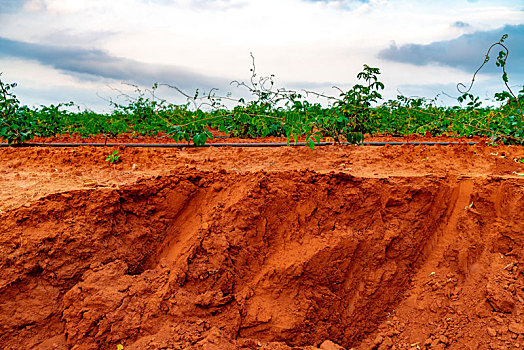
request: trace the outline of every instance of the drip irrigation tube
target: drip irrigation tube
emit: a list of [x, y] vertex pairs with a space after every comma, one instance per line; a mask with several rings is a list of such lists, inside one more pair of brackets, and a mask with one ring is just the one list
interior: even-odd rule
[[[116, 147], [120, 146], [127, 147], [164, 148], [191, 148], [214, 147], [272, 147], [295, 146], [306, 146], [306, 143], [290, 143], [289, 145], [286, 143], [211, 143], [200, 146], [176, 143], [25, 143], [12, 145], [12, 147], [57, 147], [61, 148], [86, 146], [97, 147]], [[478, 142], [456, 142], [410, 141], [369, 141], [356, 144], [356, 145], [369, 146], [402, 145], [426, 145], [430, 146], [439, 145], [455, 145], [462, 144], [473, 145]], [[330, 142], [321, 142], [319, 143], [315, 143], [315, 146], [323, 146], [334, 145]], [[5, 143], [0, 143], [0, 147], [9, 147], [9, 145]], [[341, 143], [341, 145], [352, 145], [349, 143]]]

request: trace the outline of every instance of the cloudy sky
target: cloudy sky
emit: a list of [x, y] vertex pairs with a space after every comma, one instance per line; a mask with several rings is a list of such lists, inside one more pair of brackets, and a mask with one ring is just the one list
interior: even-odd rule
[[[0, 0], [0, 69], [2, 81], [19, 83], [15, 91], [23, 104], [35, 105], [74, 101], [80, 105], [98, 110], [109, 109], [103, 98], [115, 97], [117, 93], [110, 88], [126, 89], [125, 82], [147, 87], [155, 82], [173, 84], [192, 94], [196, 88], [208, 91], [212, 86], [239, 96], [243, 93], [229, 84], [233, 80], [249, 80], [251, 64], [250, 51], [255, 55], [258, 74], [263, 75], [275, 74], [277, 86], [317, 91], [336, 96], [333, 84], [346, 89], [356, 83], [356, 75], [364, 64], [380, 68], [382, 81], [386, 84], [385, 96], [392, 99], [400, 92], [408, 96], [423, 96], [433, 98], [439, 93], [443, 104], [454, 103], [445, 95], [458, 96], [455, 86], [458, 82], [468, 83], [472, 74], [482, 62], [488, 47], [506, 33], [510, 35], [506, 43], [510, 50], [507, 68], [511, 85], [519, 89], [524, 83], [524, 0], [367, 0], [54, 0]], [[477, 79], [472, 92], [485, 98], [504, 88], [494, 62], [498, 48], [493, 54], [492, 61]], [[158, 92], [177, 103], [177, 97], [165, 87]]]

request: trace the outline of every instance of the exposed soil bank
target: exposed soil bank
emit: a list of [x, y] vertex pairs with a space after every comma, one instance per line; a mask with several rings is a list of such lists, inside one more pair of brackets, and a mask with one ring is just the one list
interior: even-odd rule
[[[524, 164], [517, 161], [524, 158], [524, 147], [502, 146], [493, 147], [480, 143], [474, 146], [461, 145], [445, 146], [415, 146], [411, 145], [378, 147], [336, 146], [319, 147], [311, 150], [307, 147], [249, 148], [164, 149], [108, 148], [89, 147], [74, 149], [24, 148], [0, 148], [0, 215], [13, 208], [25, 205], [53, 193], [94, 188], [114, 188], [135, 183], [141, 179], [157, 176], [164, 176], [186, 170], [216, 172], [225, 170], [229, 172], [240, 173], [267, 171], [274, 172], [308, 170], [323, 174], [333, 172], [344, 173], [363, 178], [373, 178], [427, 176], [466, 176], [488, 178], [495, 176], [505, 178], [522, 178], [517, 174], [524, 174]], [[115, 151], [119, 151], [121, 162], [111, 165], [104, 159]], [[426, 137], [424, 141], [433, 141]], [[148, 143], [154, 140], [144, 139]]]
[[[524, 179], [514, 176], [468, 176], [453, 174], [407, 174], [386, 177], [349, 175], [346, 171], [329, 172], [305, 170], [233, 171], [192, 169], [183, 164], [160, 176], [124, 181], [117, 187], [70, 188], [57, 193], [43, 193], [25, 206], [10, 206], [0, 217], [0, 343], [6, 349], [114, 349], [121, 343], [127, 349], [314, 349], [337, 349], [329, 340], [345, 348], [370, 349], [521, 349], [524, 345]], [[518, 169], [513, 159], [495, 160], [507, 175]]]

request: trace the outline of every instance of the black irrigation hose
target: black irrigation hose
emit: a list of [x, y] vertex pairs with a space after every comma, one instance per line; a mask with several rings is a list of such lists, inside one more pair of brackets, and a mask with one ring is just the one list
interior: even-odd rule
[[[176, 143], [160, 143], [156, 144], [146, 143], [25, 143], [21, 144], [15, 144], [11, 147], [56, 147], [61, 148], [86, 146], [99, 147], [119, 147], [117, 146], [132, 147], [159, 148], [190, 148], [213, 147], [272, 147], [295, 146], [306, 146], [306, 143], [290, 143], [289, 145], [286, 143], [211, 143], [200, 146]], [[456, 145], [461, 144], [474, 145], [478, 142], [436, 142], [431, 141], [427, 142], [423, 141], [370, 141], [358, 143], [357, 145], [368, 146], [402, 145], [426, 145], [430, 146], [439, 145]], [[318, 143], [315, 143], [315, 146], [323, 146], [334, 145], [330, 142], [322, 142]], [[9, 145], [5, 143], [0, 143], [0, 147], [9, 147]], [[341, 145], [352, 145], [349, 143], [341, 143]]]

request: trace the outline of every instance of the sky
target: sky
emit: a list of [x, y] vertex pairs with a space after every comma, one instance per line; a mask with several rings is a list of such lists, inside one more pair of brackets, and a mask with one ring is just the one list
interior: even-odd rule
[[[458, 82], [468, 86], [474, 72], [483, 61], [488, 48], [505, 34], [509, 35], [505, 43], [509, 50], [507, 69], [511, 86], [518, 92], [524, 83], [524, 0], [442, 0], [436, 1], [416, 0], [110, 0], [0, 0], [0, 69], [2, 81], [19, 83], [14, 92], [23, 104], [37, 106], [72, 101], [83, 107], [99, 111], [110, 111], [108, 99], [121, 100], [120, 92], [134, 94], [130, 83], [146, 89], [156, 82], [174, 85], [191, 95], [198, 89], [203, 92], [218, 87], [218, 94], [244, 97], [247, 91], [230, 84], [234, 80], [249, 82], [253, 53], [258, 76], [275, 75], [275, 86], [300, 91], [304, 89], [335, 96], [339, 93], [333, 86], [348, 89], [357, 82], [356, 76], [364, 64], [381, 69], [380, 80], [387, 86], [383, 94], [386, 99], [393, 98], [398, 94], [431, 98], [438, 96], [440, 104], [451, 105], [460, 94], [455, 87]], [[504, 89], [500, 71], [494, 64], [500, 47], [494, 47], [490, 61], [477, 77], [471, 92], [489, 102], [494, 93]], [[175, 103], [182, 103], [184, 97], [172, 89], [161, 87], [156, 94]]]

